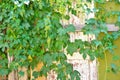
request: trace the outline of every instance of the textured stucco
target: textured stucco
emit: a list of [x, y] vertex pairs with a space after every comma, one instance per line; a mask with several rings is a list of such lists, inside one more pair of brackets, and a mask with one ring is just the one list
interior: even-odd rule
[[[102, 17], [103, 15], [102, 20], [104, 16], [105, 17], [106, 15], [105, 21], [110, 24], [111, 23], [115, 23], [116, 22], [118, 18], [117, 19], [118, 15], [113, 13], [112, 14], [112, 15], [107, 16], [109, 13], [113, 12], [113, 11], [117, 12], [120, 11], [120, 3], [117, 3], [113, 0], [108, 2], [100, 4], [99, 3], [95, 3], [95, 7], [99, 8], [99, 12], [101, 12], [97, 14], [100, 16], [96, 16], [98, 19], [101, 15]], [[104, 15], [104, 13], [105, 13], [105, 14]], [[107, 12], [107, 15], [106, 14]]]
[[[99, 62], [98, 67], [98, 74], [99, 80], [115, 80], [120, 80], [120, 72], [116, 73], [116, 74], [111, 71], [111, 69], [110, 64], [113, 63], [114, 63], [118, 66], [120, 66], [120, 59], [118, 60], [113, 60], [113, 56], [120, 56], [120, 38], [116, 40], [115, 39], [114, 44], [118, 47], [114, 49], [114, 53], [112, 55], [110, 52], [106, 52], [107, 68], [107, 70], [109, 70], [107, 73], [106, 68], [105, 58], [103, 59], [98, 59], [98, 64]], [[106, 73], [106, 79], [105, 78], [105, 71]], [[104, 34], [99, 35], [102, 37], [103, 35]]]

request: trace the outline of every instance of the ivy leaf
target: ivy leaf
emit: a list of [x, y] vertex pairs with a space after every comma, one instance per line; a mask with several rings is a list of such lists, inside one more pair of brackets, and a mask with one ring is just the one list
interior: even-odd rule
[[112, 59], [116, 61], [116, 60], [120, 60], [120, 57], [117, 55], [113, 56]]
[[117, 66], [113, 63], [111, 63], [111, 69], [113, 73], [116, 73], [117, 71]]
[[86, 23], [87, 24], [92, 24], [92, 25], [97, 23], [95, 19], [93, 18], [91, 18], [87, 20]]
[[42, 28], [46, 25], [44, 25], [44, 20], [41, 19], [40, 21], [39, 19], [36, 25], [36, 27], [37, 27], [41, 29], [44, 29]]
[[31, 74], [35, 77], [33, 78], [37, 78], [39, 76], [39, 72], [35, 71]]
[[[41, 77], [43, 75], [47, 77], [47, 73], [50, 71], [50, 67], [43, 66], [39, 74]], [[35, 72], [35, 74], [36, 74], [36, 73]]]
[[113, 63], [111, 63], [111, 67], [114, 69], [116, 69], [116, 65]]
[[65, 35], [66, 34], [66, 30], [63, 28], [59, 28], [58, 31], [57, 31], [60, 36]]
[[87, 12], [85, 13], [89, 15], [91, 12], [92, 12], [90, 8], [87, 8], [86, 10]]
[[67, 32], [74, 32], [75, 30], [75, 26], [73, 24], [69, 24], [66, 29]]
[[57, 80], [66, 80], [66, 77], [64, 75], [66, 74], [62, 71], [61, 70], [58, 74]]
[[114, 40], [118, 39], [120, 36], [120, 31], [116, 31], [118, 32], [114, 32], [111, 34]]
[[20, 76], [24, 76], [24, 72], [23, 71], [19, 71], [18, 73]]
[[73, 53], [77, 51], [78, 47], [74, 44], [76, 43], [70, 43], [67, 48], [68, 54], [72, 55]]
[[72, 9], [71, 13], [72, 11], [72, 14], [76, 15], [77, 11], [76, 13], [76, 10]]
[[83, 53], [83, 59], [86, 59], [87, 55], [86, 53]]
[[52, 65], [52, 56], [51, 55], [47, 53], [47, 55], [46, 53], [43, 59], [44, 63], [49, 66]]
[[2, 21], [3, 17], [1, 15], [0, 17], [0, 21]]
[[4, 76], [8, 74], [9, 73], [8, 69], [5, 69], [1, 68], [0, 71], [0, 75]]
[[103, 44], [101, 43], [103, 42], [96, 40], [91, 41], [96, 45], [97, 48], [98, 46]]
[[93, 60], [95, 59], [95, 56], [94, 55], [90, 55], [90, 60], [94, 61]]
[[65, 19], [68, 20], [70, 19], [70, 16], [69, 15], [65, 15]]
[[63, 44], [63, 42], [58, 40], [57, 42], [56, 40], [55, 47], [56, 49], [61, 50], [62, 50]]
[[118, 16], [118, 22], [120, 22], [120, 16]]
[[76, 47], [81, 48], [85, 47], [84, 46], [84, 42], [81, 40], [75, 40], [75, 42], [74, 42], [76, 46]]
[[67, 64], [66, 73], [69, 74], [73, 72], [73, 68], [71, 64]]
[[59, 60], [58, 57], [59, 59], [59, 54], [58, 53], [54, 53], [51, 55], [54, 62], [55, 60], [58, 61]]
[[71, 76], [71, 80], [80, 80], [80, 73], [76, 70], [75, 70], [69, 75]]
[[59, 53], [59, 57], [62, 59], [67, 60], [67, 58], [65, 54], [63, 53]]
[[104, 3], [106, 1], [102, 0], [94, 0], [99, 3]]

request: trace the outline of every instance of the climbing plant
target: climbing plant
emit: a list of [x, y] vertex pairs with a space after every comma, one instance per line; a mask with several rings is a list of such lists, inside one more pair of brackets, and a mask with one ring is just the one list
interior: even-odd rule
[[[34, 69], [39, 62], [43, 62], [43, 68], [39, 71], [34, 71], [32, 75], [36, 78], [39, 76], [47, 76], [47, 73], [51, 70], [53, 70], [58, 74], [57, 79], [64, 80], [68, 79], [73, 80], [80, 80], [80, 74], [78, 71], [74, 70], [71, 64], [67, 62], [67, 58], [65, 54], [64, 53], [64, 49], [68, 50], [67, 51], [67, 54], [73, 55], [74, 52], [78, 51], [82, 54], [84, 59], [85, 59], [87, 55], [89, 55], [91, 60], [93, 60], [100, 57], [103, 58], [106, 51], [113, 51], [114, 47], [113, 41], [117, 39], [120, 35], [120, 31], [112, 32], [110, 35], [108, 32], [105, 17], [108, 18], [104, 14], [108, 15], [108, 13], [103, 13], [103, 15], [99, 15], [101, 8], [97, 9], [96, 7], [92, 10], [86, 5], [88, 4], [80, 4], [84, 1], [80, 0], [76, 0], [78, 8], [76, 8], [72, 7], [72, 2], [73, 4], [74, 0], [0, 0], [0, 75], [5, 76], [3, 75], [8, 75], [13, 71], [18, 71], [18, 75], [22, 76], [25, 73], [17, 70], [21, 67], [25, 67], [28, 69], [29, 79], [30, 77], [30, 69], [34, 70]], [[70, 42], [68, 33], [73, 31], [74, 33], [75, 29], [74, 25], [70, 24], [65, 28], [62, 26], [61, 21], [63, 19], [69, 20], [69, 15], [65, 13], [67, 11], [75, 15], [80, 14], [77, 12], [79, 8], [83, 8], [85, 14], [95, 13], [96, 14], [96, 18], [94, 18], [86, 19], [84, 28], [80, 31], [83, 31], [85, 35], [86, 34], [95, 34], [96, 38], [97, 39], [90, 42], [79, 40], [77, 40], [73, 43]], [[114, 11], [111, 13], [109, 13], [109, 15], [116, 14], [118, 17], [116, 23], [117, 26], [120, 26], [120, 17], [119, 19], [120, 12], [118, 11]], [[107, 2], [108, 1], [102, 0], [94, 0], [95, 3], [103, 4]], [[101, 32], [105, 34], [105, 36], [101, 38], [98, 38]], [[91, 1], [93, 0], [85, 0], [89, 3], [93, 2]], [[115, 0], [117, 4], [119, 4], [119, 0]]]

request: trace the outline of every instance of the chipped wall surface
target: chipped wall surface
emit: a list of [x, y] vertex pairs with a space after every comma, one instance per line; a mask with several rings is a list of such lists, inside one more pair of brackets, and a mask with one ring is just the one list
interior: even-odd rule
[[[93, 1], [90, 3], [86, 2], [85, 0], [80, 2], [79, 0], [79, 5], [82, 5], [82, 7], [77, 8], [77, 4], [76, 6], [77, 3], [78, 5], [77, 0], [76, 0], [74, 1], [73, 2], [72, 6], [76, 11], [77, 9], [76, 15], [75, 15], [71, 13], [66, 10], [66, 15], [69, 15], [70, 17], [70, 19], [68, 20], [62, 19], [61, 22], [63, 26], [70, 25], [68, 24], [73, 24], [74, 26], [79, 25], [80, 25], [83, 24], [81, 25], [85, 24], [85, 20], [90, 18], [94, 18], [94, 12], [93, 10], [94, 6], [94, 2]], [[91, 11], [93, 11], [92, 13], [88, 13], [86, 12], [87, 10], [88, 7]], [[85, 10], [86, 10], [86, 11], [85, 12]]]
[[[88, 57], [84, 60], [81, 54], [78, 53], [80, 52], [76, 52], [72, 55], [74, 56], [67, 55], [68, 61], [69, 63], [73, 64], [73, 66], [74, 70], [78, 70], [76, 71], [80, 72], [81, 76], [80, 75], [81, 79], [82, 80], [97, 80], [97, 67], [96, 63], [97, 64], [96, 60], [92, 61], [90, 60], [88, 56], [86, 56]], [[65, 20], [61, 20], [62, 25], [64, 26], [69, 24], [73, 24], [74, 26], [78, 25], [82, 25], [85, 24], [85, 19], [93, 18], [94, 17], [94, 13], [90, 13], [89, 15], [87, 14], [84, 13], [86, 12], [81, 12], [76, 15], [76, 16], [70, 13], [68, 14], [70, 17], [71, 18], [67, 21]], [[88, 35], [84, 35], [83, 32], [75, 31], [77, 32], [72, 33], [74, 32], [71, 32], [69, 33], [70, 37], [70, 41], [73, 42], [77, 39], [82, 39], [83, 41], [87, 41], [91, 42], [90, 41], [95, 39], [95, 35], [90, 34]], [[52, 71], [48, 72], [48, 74], [47, 78], [43, 77], [45, 76], [37, 78], [36, 80], [57, 80], [57, 73], [56, 75], [55, 71], [51, 70]], [[94, 3], [92, 2], [93, 3], [80, 2], [83, 4], [87, 4], [89, 8], [90, 6], [91, 10], [94, 8]], [[39, 63], [35, 70], [35, 71], [39, 71], [43, 65], [42, 63]], [[74, 2], [73, 5], [74, 9], [76, 6], [76, 2]], [[83, 11], [81, 8], [80, 11]], [[86, 8], [85, 5], [84, 7]]]
[[[82, 56], [79, 52], [76, 52], [72, 55], [74, 56], [67, 55], [68, 61], [69, 63], [73, 64], [74, 71], [75, 70], [76, 70], [80, 72], [81, 76], [81, 80], [97, 80], [97, 63], [96, 59], [93, 61], [90, 60], [89, 56], [86, 56], [88, 57], [84, 60]], [[70, 41], [73, 42], [77, 39], [81, 39], [82, 41], [86, 41], [91, 42], [89, 41], [95, 40], [95, 35], [90, 34], [86, 35], [83, 34], [83, 32], [73, 32], [75, 33], [70, 33]]]
[[[82, 56], [79, 52], [75, 52], [72, 56], [66, 54], [67, 56], [68, 62], [72, 64], [73, 65], [73, 69], [78, 71], [79, 73], [80, 71], [81, 77], [80, 75], [81, 80], [97, 80], [98, 76], [97, 75], [97, 61], [96, 59], [93, 61], [90, 60], [88, 55], [87, 58], [84, 60]], [[61, 23], [63, 24], [63, 26], [70, 24], [73, 24], [75, 26], [79, 25], [83, 24], [81, 25], [85, 24], [85, 19], [93, 18], [94, 17], [94, 13], [91, 13], [88, 15], [84, 13], [80, 13], [79, 16], [76, 16], [72, 14], [68, 14], [70, 15], [70, 19], [68, 21], [62, 20], [61, 19]], [[71, 32], [69, 33], [70, 37], [70, 41], [73, 42], [75, 42], [76, 39], [81, 39], [82, 41], [86, 41], [90, 42], [90, 41], [95, 39], [95, 35], [90, 34], [86, 35], [83, 34], [83, 32], [77, 31], [75, 32]], [[49, 72], [49, 74], [47, 78], [47, 80], [57, 80], [57, 76], [54, 71], [50, 71], [52, 72]], [[90, 6], [87, 7], [90, 7], [92, 9], [94, 8], [94, 4], [92, 1], [92, 4], [88, 4], [88, 3], [86, 4]], [[75, 1], [73, 6], [74, 8], [75, 6]], [[66, 51], [65, 53], [67, 53]]]
[[[67, 55], [68, 62], [72, 64], [73, 65], [73, 69], [78, 71], [81, 75], [81, 77], [80, 75], [81, 80], [97, 80], [98, 76], [97, 75], [97, 60], [96, 59], [93, 61], [90, 60], [88, 55], [87, 58], [84, 60], [82, 56], [79, 52], [75, 52], [72, 56], [70, 55], [65, 54]], [[75, 32], [73, 33], [69, 33], [70, 35], [70, 41], [73, 42], [76, 40], [74, 39], [80, 39], [84, 41], [90, 41], [95, 39], [95, 36], [93, 35], [88, 34], [90, 35], [84, 35], [83, 32]], [[47, 79], [48, 80], [57, 80], [57, 76], [54, 71], [51, 71], [48, 76]], [[66, 51], [65, 53], [67, 53]]]
[[[100, 60], [99, 58], [99, 69], [96, 68], [98, 67], [97, 64], [97, 60], [91, 61], [90, 60], [88, 56], [87, 59], [84, 60], [82, 57], [83, 56], [78, 53], [80, 52], [76, 52], [72, 55], [74, 56], [67, 55], [68, 61], [69, 63], [73, 64], [74, 71], [75, 70], [76, 70], [80, 72], [81, 76], [80, 75], [81, 79], [82, 80], [104, 80], [105, 75], [104, 77], [106, 71], [105, 68], [106, 67], [104, 61], [105, 60]], [[84, 13], [80, 14], [78, 15], [80, 16], [77, 16], [70, 14], [70, 19], [68, 21], [64, 21], [64, 19], [62, 22], [63, 26], [70, 24], [71, 24], [75, 25], [73, 26], [84, 25], [86, 17], [88, 20], [88, 18], [92, 18], [94, 17], [94, 13], [92, 14], [87, 15]], [[83, 32], [75, 31], [77, 32], [72, 33], [74, 32], [69, 33], [70, 37], [70, 41], [73, 42], [77, 39], [82, 39], [84, 41], [90, 41], [95, 39], [95, 36], [93, 35], [84, 35]], [[110, 73], [107, 73], [107, 80], [120, 80], [120, 77], [116, 77], [119, 76], [120, 74], [120, 73], [114, 74], [112, 72], [108, 72]], [[117, 8], [113, 6], [118, 6], [118, 4], [116, 5], [115, 3], [109, 2], [109, 4], [105, 5], [106, 9], [110, 8], [110, 10], [112, 6], [112, 8], [116, 8], [117, 11], [118, 9], [119, 8], [120, 8], [120, 7], [118, 7]], [[117, 31], [118, 29], [117, 27], [113, 27], [113, 25], [111, 24], [106, 25], [108, 26], [109, 31]], [[120, 39], [116, 41], [115, 40], [115, 44], [119, 46], [117, 47], [119, 48], [115, 49], [116, 54], [114, 55], [119, 55], [118, 51], [119, 52], [120, 52], [119, 47], [120, 42], [119, 44]], [[50, 72], [50, 74], [48, 78], [46, 79], [49, 80], [57, 80], [56, 77], [57, 77], [55, 73], [55, 75], [54, 78], [52, 72]], [[109, 64], [108, 66], [109, 66], [111, 61], [112, 61], [112, 56], [109, 54], [107, 54], [107, 60]], [[116, 20], [112, 18], [109, 19], [107, 19], [108, 23], [114, 22]], [[90, 3], [90, 7], [93, 8], [94, 6], [93, 2], [91, 5]], [[118, 65], [119, 65], [120, 61], [118, 61], [114, 62]], [[98, 70], [100, 71], [98, 73], [97, 69]], [[53, 72], [54, 74], [54, 71]]]
[[[72, 55], [74, 56], [67, 55], [68, 62], [72, 64], [73, 64], [73, 66], [74, 70], [78, 70], [76, 71], [80, 72], [81, 76], [80, 75], [81, 79], [82, 80], [97, 80], [97, 62], [96, 60], [92, 61], [90, 60], [88, 56], [86, 56], [88, 57], [84, 60], [81, 54], [78, 53], [80, 52], [76, 52]], [[80, 12], [80, 13], [76, 15], [76, 16], [70, 13], [68, 14], [70, 17], [71, 18], [67, 21], [68, 20], [61, 20], [62, 25], [64, 26], [69, 24], [73, 24], [74, 26], [78, 25], [82, 25], [85, 24], [85, 19], [93, 18], [94, 17], [94, 13], [90, 13], [89, 15], [87, 14], [84, 13], [86, 12]], [[71, 32], [69, 33], [70, 37], [70, 41], [73, 42], [77, 39], [82, 39], [84, 41], [89, 41], [90, 43], [90, 41], [95, 39], [95, 35], [90, 34], [88, 35], [84, 35], [83, 32], [75, 31], [77, 32]], [[56, 75], [55, 71], [51, 70], [52, 71], [48, 72], [48, 74], [47, 78], [43, 77], [38, 78], [37, 80], [57, 80], [57, 73]], [[92, 1], [92, 4], [90, 3], [82, 2], [82, 4], [86, 4], [85, 3], [88, 5], [89, 8], [90, 6], [91, 10], [94, 8], [94, 4]], [[73, 5], [73, 7], [76, 7], [76, 2], [74, 2]], [[81, 8], [80, 11], [82, 11]], [[39, 64], [38, 68], [40, 66]], [[41, 65], [43, 66], [42, 63]]]

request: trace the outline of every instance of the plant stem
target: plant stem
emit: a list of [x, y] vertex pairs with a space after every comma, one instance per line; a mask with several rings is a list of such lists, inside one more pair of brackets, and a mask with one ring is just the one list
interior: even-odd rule
[[107, 58], [106, 53], [104, 53], [105, 55], [105, 73], [104, 80], [108, 79], [107, 78], [107, 71], [106, 73], [107, 69]]

